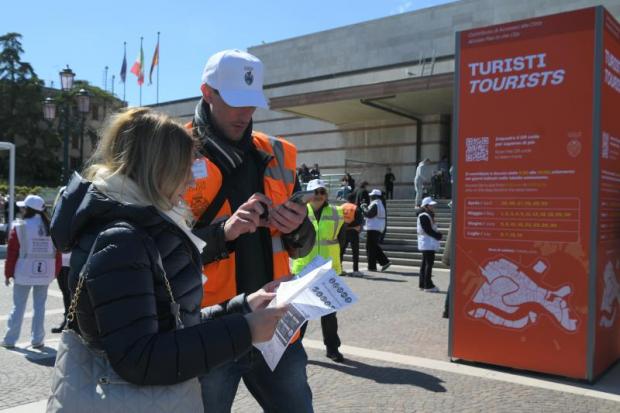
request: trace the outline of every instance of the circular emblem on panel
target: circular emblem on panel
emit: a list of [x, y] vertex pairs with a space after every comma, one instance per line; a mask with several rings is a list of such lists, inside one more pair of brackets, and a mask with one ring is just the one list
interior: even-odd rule
[[567, 144], [567, 151], [570, 156], [574, 158], [575, 158], [580, 154], [582, 149], [582, 145], [580, 141], [577, 139], [571, 139]]

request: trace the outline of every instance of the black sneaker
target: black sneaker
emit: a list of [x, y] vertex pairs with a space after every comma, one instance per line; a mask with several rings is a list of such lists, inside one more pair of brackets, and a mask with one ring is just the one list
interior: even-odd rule
[[51, 331], [52, 333], [57, 334], [62, 332], [66, 325], [66, 320], [65, 320], [57, 327], [52, 328]]
[[342, 354], [337, 350], [327, 350], [326, 355], [326, 357], [334, 361], [334, 362], [341, 363], [344, 361], [344, 358]]
[[392, 265], [391, 262], [389, 262], [387, 263], [381, 267], [381, 272], [384, 272], [385, 271]]

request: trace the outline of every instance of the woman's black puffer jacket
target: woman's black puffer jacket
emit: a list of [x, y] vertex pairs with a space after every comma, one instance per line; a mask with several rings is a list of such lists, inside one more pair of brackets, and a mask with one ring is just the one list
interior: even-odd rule
[[[121, 377], [130, 382], [145, 385], [178, 383], [203, 374], [222, 363], [234, 360], [251, 349], [251, 335], [248, 324], [241, 313], [248, 309], [243, 296], [237, 297], [209, 314], [219, 316], [215, 319], [201, 320], [202, 277], [200, 256], [196, 248], [182, 230], [154, 208], [120, 203], [109, 198], [100, 192], [89, 182], [82, 180], [76, 175], [63, 194], [52, 219], [51, 234], [58, 249], [72, 252], [69, 284], [73, 295], [76, 289], [79, 273], [97, 236], [101, 233], [96, 244], [82, 292], [79, 297], [77, 313], [80, 334], [91, 345], [105, 350], [112, 366]], [[170, 298], [157, 262], [158, 251], [176, 301], [180, 304], [182, 320], [185, 328], [177, 330], [170, 308]]]

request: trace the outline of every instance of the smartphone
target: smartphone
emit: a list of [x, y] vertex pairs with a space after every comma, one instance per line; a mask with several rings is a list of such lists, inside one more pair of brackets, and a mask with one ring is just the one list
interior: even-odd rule
[[306, 204], [312, 200], [314, 196], [314, 192], [315, 191], [312, 190], [308, 191], [299, 191], [294, 193], [289, 199], [290, 202], [293, 202], [301, 205]]

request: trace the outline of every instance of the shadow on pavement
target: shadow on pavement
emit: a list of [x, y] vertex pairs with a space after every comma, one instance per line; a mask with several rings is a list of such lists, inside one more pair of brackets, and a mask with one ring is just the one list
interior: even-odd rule
[[405, 283], [409, 281], [405, 280], [403, 280], [387, 278], [383, 277], [378, 277], [367, 275], [363, 276], [365, 277], [358, 277], [366, 280], [375, 281], [379, 281], [396, 282], [401, 283], [405, 282]]
[[23, 348], [17, 347], [7, 350], [13, 352], [22, 354], [26, 360], [30, 362], [38, 365], [52, 367], [54, 366], [57, 352], [54, 348], [45, 346], [43, 349], [37, 350], [32, 349], [29, 347]]
[[417, 386], [433, 392], [446, 392], [446, 388], [442, 385], [443, 381], [437, 377], [424, 373], [404, 368], [387, 367], [375, 366], [346, 358], [343, 364], [313, 360], [309, 360], [307, 364], [333, 369], [349, 375], [369, 379], [382, 384], [405, 384]]
[[585, 380], [558, 376], [554, 375], [504, 367], [485, 363], [460, 360], [453, 360], [455, 363], [513, 374], [517, 374], [526, 377], [562, 384], [566, 384], [585, 389], [598, 391], [613, 394], [620, 395], [620, 360], [615, 362], [592, 383], [590, 383]]

